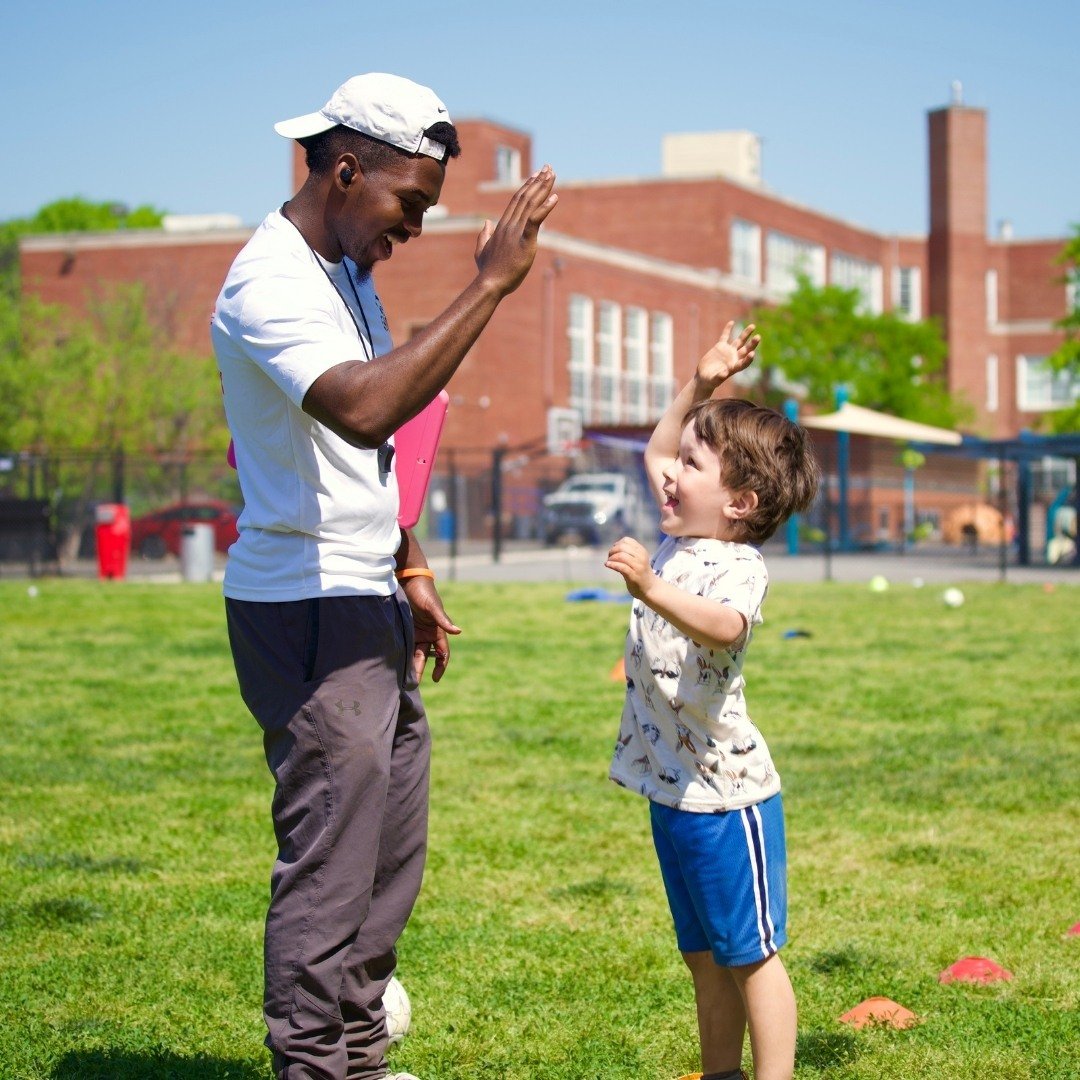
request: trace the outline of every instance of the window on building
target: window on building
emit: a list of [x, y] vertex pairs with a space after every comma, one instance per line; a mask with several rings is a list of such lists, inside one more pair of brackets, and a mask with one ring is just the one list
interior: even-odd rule
[[893, 278], [893, 305], [905, 318], [914, 321], [921, 319], [921, 273], [919, 267], [896, 267]]
[[985, 372], [986, 392], [985, 407], [988, 412], [996, 412], [999, 407], [999, 363], [997, 355], [987, 355]]
[[986, 270], [985, 281], [986, 303], [986, 318], [988, 326], [996, 325], [999, 321], [998, 288], [998, 277], [997, 270]]
[[930, 532], [932, 538], [940, 538], [941, 532], [941, 516], [940, 511], [933, 509], [916, 509], [914, 523], [917, 530], [921, 526], [925, 526]]
[[1054, 498], [1064, 489], [1072, 486], [1076, 479], [1076, 466], [1073, 459], [1047, 456], [1031, 463], [1032, 491], [1035, 496]]
[[619, 304], [603, 300], [599, 305], [597, 339], [598, 382], [596, 406], [596, 416], [602, 422], [618, 423], [622, 418], [622, 366], [621, 311]]
[[515, 148], [499, 144], [496, 148], [496, 179], [499, 184], [518, 184], [521, 179], [521, 158], [520, 151]]
[[731, 226], [730, 242], [731, 250], [731, 271], [732, 275], [756, 284], [761, 284], [761, 231], [759, 226], [739, 219], [733, 219]]
[[875, 263], [838, 252], [832, 254], [830, 271], [831, 283], [846, 289], [856, 289], [861, 296], [863, 309], [875, 314], [883, 311], [883, 277], [881, 267]]
[[1056, 371], [1049, 366], [1045, 356], [1018, 356], [1017, 361], [1017, 406], [1024, 411], [1049, 411], [1070, 406], [1080, 398], [1080, 380], [1069, 371]]
[[573, 293], [569, 300], [568, 334], [569, 342], [570, 407], [577, 409], [585, 421], [592, 420], [592, 390], [594, 367], [593, 302], [587, 297]]
[[648, 384], [649, 362], [648, 313], [640, 307], [626, 307], [624, 314], [625, 409], [625, 417], [628, 423], [645, 424], [649, 418]]
[[766, 239], [766, 284], [770, 288], [783, 293], [793, 292], [797, 285], [797, 274], [806, 274], [814, 286], [821, 287], [825, 285], [825, 251], [821, 245], [798, 239], [782, 233], [770, 231]]
[[659, 417], [673, 400], [674, 363], [673, 358], [673, 321], [670, 315], [660, 312], [652, 312], [650, 320], [650, 408], [652, 417]]
[[1066, 314], [1069, 315], [1080, 310], [1080, 269], [1074, 269], [1068, 272], [1066, 280]]

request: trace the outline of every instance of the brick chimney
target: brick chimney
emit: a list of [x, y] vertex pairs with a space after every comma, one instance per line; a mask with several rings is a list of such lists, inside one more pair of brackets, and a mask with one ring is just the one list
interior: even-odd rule
[[963, 105], [958, 84], [954, 84], [951, 105], [928, 113], [929, 149], [930, 223], [928, 243], [928, 288], [929, 314], [940, 318], [948, 346], [948, 384], [951, 392], [964, 385], [971, 389], [982, 386], [984, 362], [988, 349], [986, 298], [986, 271], [989, 264], [987, 233], [987, 197], [986, 110]]

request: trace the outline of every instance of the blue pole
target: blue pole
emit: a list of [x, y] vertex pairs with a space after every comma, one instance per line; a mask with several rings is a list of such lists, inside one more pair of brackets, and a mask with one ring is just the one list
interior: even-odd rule
[[[850, 539], [848, 505], [850, 438], [849, 432], [837, 432], [838, 511], [838, 549], [844, 551], [851, 549]], [[838, 411], [848, 399], [848, 391], [846, 386], [841, 385], [836, 388], [835, 395], [836, 407]]]
[[[797, 555], [799, 548], [799, 515], [792, 515], [787, 522], [786, 531], [787, 549], [789, 555]], [[798, 423], [798, 401], [793, 398], [787, 398], [784, 404], [784, 412], [786, 417], [794, 423]]]
[[915, 516], [915, 474], [913, 468], [905, 466], [903, 481], [903, 520], [901, 530], [901, 551], [905, 550], [910, 538], [914, 542]]

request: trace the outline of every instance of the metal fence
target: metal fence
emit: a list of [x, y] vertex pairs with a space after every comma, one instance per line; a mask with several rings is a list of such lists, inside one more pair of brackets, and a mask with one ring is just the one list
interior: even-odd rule
[[[127, 505], [132, 518], [170, 506], [214, 501], [238, 508], [242, 502], [236, 475], [221, 452], [204, 452], [136, 455], [101, 451], [37, 454], [28, 452], [0, 453], [0, 560], [29, 562], [33, 571], [61, 567], [65, 562], [94, 556], [94, 529], [97, 507], [114, 502]], [[37, 508], [29, 525], [26, 520], [30, 508]], [[45, 529], [38, 527], [37, 517], [45, 518]]]
[[[0, 563], [25, 562], [33, 573], [61, 570], [72, 561], [94, 558], [95, 512], [100, 504], [123, 503], [133, 519], [165, 509], [212, 502], [240, 510], [242, 499], [237, 477], [220, 450], [182, 454], [63, 453], [59, 454], [0, 453]], [[439, 550], [455, 552], [460, 544], [489, 546], [495, 562], [506, 544], [542, 546], [557, 542], [545, 528], [544, 498], [573, 473], [616, 472], [630, 479], [648, 513], [629, 516], [618, 525], [648, 544], [656, 540], [655, 517], [645, 482], [640, 447], [587, 439], [567, 455], [550, 456], [543, 440], [516, 446], [443, 449], [437, 461], [423, 515], [415, 530], [422, 541], [438, 541]], [[816, 502], [791, 531], [782, 530], [775, 541], [804, 552], [843, 551], [838, 529], [841, 512], [838, 475], [824, 463], [826, 475]], [[850, 483], [845, 494], [848, 528], [853, 538], [873, 538], [878, 534], [868, 478]], [[1028, 525], [1034, 563], [1043, 562], [1056, 504], [1036, 499]], [[1015, 516], [1017, 509], [1010, 482], [999, 479], [1000, 512]], [[950, 538], [938, 532], [930, 539], [946, 553], [971, 554], [964, 543], [945, 547]], [[162, 553], [134, 550], [135, 557]], [[876, 545], [882, 549], [898, 547], [893, 543]]]

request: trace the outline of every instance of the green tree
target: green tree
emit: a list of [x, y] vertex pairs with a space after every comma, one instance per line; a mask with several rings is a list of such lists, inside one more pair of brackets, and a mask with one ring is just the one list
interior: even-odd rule
[[[1065, 330], [1065, 340], [1048, 359], [1049, 366], [1056, 371], [1069, 373], [1074, 386], [1080, 385], [1080, 223], [1073, 226], [1073, 234], [1058, 257], [1058, 263], [1066, 267], [1066, 280], [1074, 285], [1072, 309], [1056, 324]], [[1070, 406], [1047, 415], [1046, 421], [1051, 430], [1057, 433], [1068, 433], [1080, 431], [1080, 398]]]
[[30, 217], [13, 219], [0, 223], [0, 301], [17, 302], [19, 287], [18, 262], [18, 241], [22, 235], [59, 232], [97, 232], [133, 228], [160, 228], [165, 212], [146, 204], [132, 209], [117, 201], [92, 202], [79, 196], [54, 201], [42, 207]]
[[160, 226], [163, 212], [147, 205], [130, 210], [115, 202], [93, 202], [78, 197], [53, 201], [30, 217], [0, 224], [0, 446], [46, 452], [105, 449], [132, 452], [161, 451], [180, 452], [226, 442], [214, 366], [210, 358], [180, 355], [170, 344], [148, 310], [145, 293], [140, 287], [119, 287], [91, 298], [85, 318], [43, 303], [35, 296], [20, 294], [18, 282], [18, 238], [24, 234], [61, 231], [103, 231]]
[[816, 287], [802, 274], [795, 290], [781, 306], [757, 308], [751, 315], [763, 338], [759, 354], [765, 391], [774, 396], [777, 383], [794, 383], [804, 387], [808, 402], [825, 409], [834, 407], [836, 387], [844, 385], [852, 402], [907, 419], [944, 427], [954, 427], [971, 416], [970, 406], [950, 395], [942, 377], [946, 347], [936, 323], [908, 321], [891, 312], [876, 315], [862, 311], [860, 291], [836, 286]]
[[[161, 482], [166, 454], [175, 462], [201, 450], [223, 457], [228, 439], [215, 364], [211, 356], [181, 353], [173, 347], [166, 329], [168, 312], [153, 310], [141, 285], [105, 288], [88, 297], [85, 315], [42, 302], [38, 296], [20, 293], [18, 270], [18, 239], [27, 233], [153, 227], [160, 223], [161, 213], [146, 206], [130, 212], [111, 204], [69, 199], [45, 206], [32, 218], [0, 224], [0, 449], [36, 452], [54, 460], [49, 491], [70, 530], [62, 551], [72, 555], [88, 505], [99, 493], [110, 463], [101, 453], [156, 456], [157, 464], [144, 466], [143, 482]], [[94, 455], [72, 464], [71, 453]]]
[[131, 209], [117, 201], [92, 202], [79, 196], [54, 201], [42, 207], [29, 218], [12, 220], [5, 223], [5, 227], [18, 234], [65, 232], [98, 232], [132, 228], [160, 228], [164, 214], [162, 210], [146, 205]]
[[44, 453], [108, 449], [128, 453], [180, 453], [225, 445], [227, 441], [215, 364], [212, 357], [185, 355], [171, 348], [162, 331], [153, 324], [141, 285], [124, 285], [91, 299], [85, 317], [30, 296], [23, 298], [18, 347], [0, 358], [0, 394], [6, 402], [0, 415], [0, 443]]
[[[10, 347], [0, 352], [0, 448], [33, 452], [53, 462], [49, 493], [56, 508], [62, 559], [74, 556], [91, 501], [100, 497], [117, 453], [142, 460], [142, 483], [157, 491], [171, 487], [169, 461], [175, 465], [209, 450], [223, 462], [228, 439], [214, 358], [177, 352], [149, 316], [141, 285], [126, 285], [91, 300], [85, 316], [29, 296], [22, 298], [17, 329], [7, 335]], [[0, 320], [0, 332], [9, 326]]]

